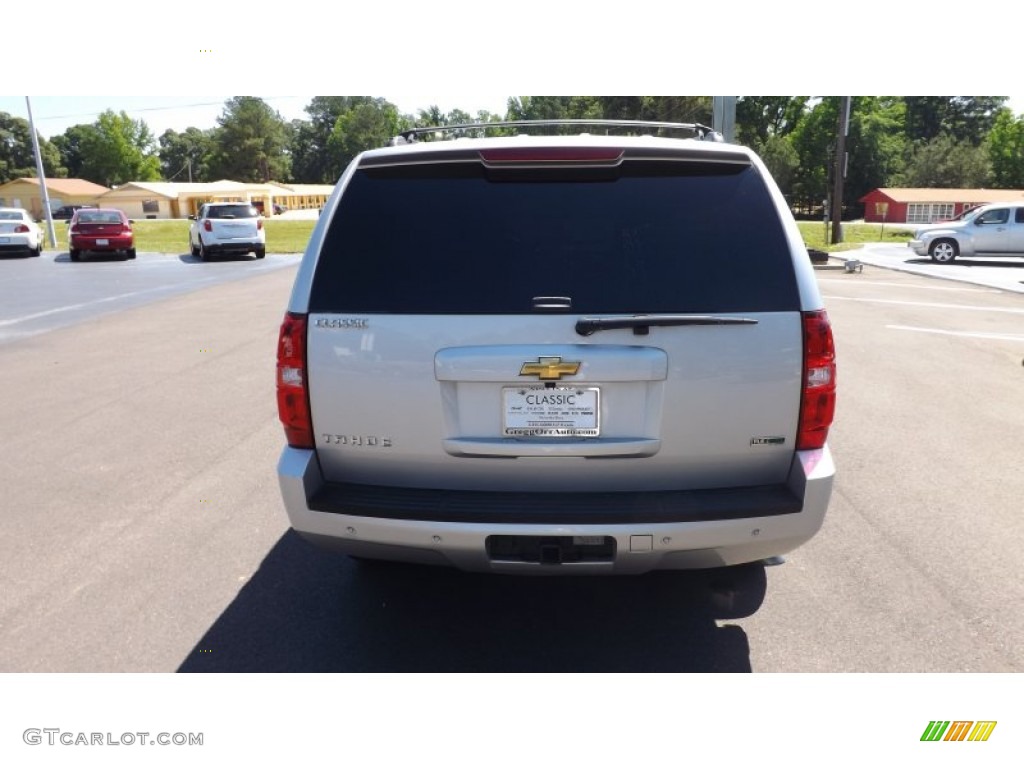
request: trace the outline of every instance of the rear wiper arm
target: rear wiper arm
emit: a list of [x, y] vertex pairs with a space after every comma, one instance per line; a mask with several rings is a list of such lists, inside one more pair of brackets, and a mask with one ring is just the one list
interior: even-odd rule
[[729, 325], [757, 325], [757, 319], [709, 315], [638, 315], [634, 316], [591, 318], [579, 318], [574, 329], [579, 335], [588, 336], [598, 331], [604, 330], [632, 328], [634, 335], [648, 335], [650, 327]]

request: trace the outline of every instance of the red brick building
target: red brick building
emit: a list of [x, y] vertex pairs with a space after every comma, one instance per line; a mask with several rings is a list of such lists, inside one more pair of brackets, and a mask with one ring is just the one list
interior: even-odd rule
[[1024, 190], [947, 189], [913, 188], [877, 188], [858, 200], [864, 205], [864, 222], [883, 223], [910, 223], [919, 224], [952, 219], [968, 209], [985, 203], [998, 202], [1024, 201]]

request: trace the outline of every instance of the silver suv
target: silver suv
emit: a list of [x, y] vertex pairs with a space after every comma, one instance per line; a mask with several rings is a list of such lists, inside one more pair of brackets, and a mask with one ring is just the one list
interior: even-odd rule
[[[360, 558], [443, 564], [480, 572], [621, 573], [731, 565], [777, 556], [804, 544], [819, 530], [830, 498], [834, 469], [826, 441], [835, 403], [835, 364], [832, 334], [808, 255], [785, 201], [759, 158], [747, 148], [704, 140], [718, 137], [701, 125], [672, 126], [695, 134], [689, 138], [582, 134], [420, 141], [413, 130], [385, 148], [359, 154], [344, 172], [313, 233], [299, 269], [279, 338], [277, 371], [278, 411], [288, 439], [277, 468], [290, 524], [305, 538]], [[668, 130], [663, 124], [643, 124], [646, 133]], [[606, 131], [638, 125], [600, 122]]]
[[205, 261], [214, 254], [242, 254], [253, 253], [258, 260], [266, 256], [266, 236], [263, 219], [256, 207], [246, 202], [216, 202], [203, 204], [196, 216], [188, 216], [191, 221], [189, 236], [190, 254]]

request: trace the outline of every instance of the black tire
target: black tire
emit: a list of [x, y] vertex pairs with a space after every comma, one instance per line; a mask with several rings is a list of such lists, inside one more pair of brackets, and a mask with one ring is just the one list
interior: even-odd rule
[[200, 236], [198, 247], [196, 256], [202, 261], [208, 261], [209, 257], [209, 254], [206, 249]]
[[71, 261], [76, 262], [80, 261], [81, 259], [80, 251], [76, 249], [70, 249], [69, 254]]
[[191, 256], [195, 257], [199, 257], [200, 253], [199, 248], [192, 243], [191, 238], [189, 242], [189, 247]]
[[959, 248], [955, 241], [948, 239], [941, 239], [934, 242], [929, 248], [929, 254], [932, 260], [938, 263], [948, 263], [953, 261], [959, 254]]
[[43, 252], [43, 248], [41, 244], [34, 249], [30, 250], [30, 257], [40, 257]]
[[255, 251], [255, 256], [257, 259], [261, 259], [265, 258], [266, 254], [265, 248], [260, 248]]
[[137, 253], [135, 247], [127, 250], [127, 259], [131, 260], [137, 258]]

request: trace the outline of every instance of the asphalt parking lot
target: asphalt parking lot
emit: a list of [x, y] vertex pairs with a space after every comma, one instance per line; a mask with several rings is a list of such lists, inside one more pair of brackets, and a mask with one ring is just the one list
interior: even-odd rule
[[848, 259], [857, 260], [864, 264], [939, 279], [985, 286], [1024, 294], [1024, 258], [1018, 257], [984, 258], [959, 258], [943, 265], [918, 256], [904, 245], [867, 243], [863, 248], [839, 253], [829, 260], [838, 266]]
[[205, 262], [188, 254], [171, 254], [140, 252], [134, 261], [115, 256], [94, 255], [81, 262], [72, 262], [67, 252], [50, 250], [38, 258], [0, 256], [0, 280], [3, 286], [3, 299], [0, 303], [0, 342], [11, 341], [73, 325], [101, 316], [211, 286], [298, 265], [298, 254], [269, 254], [260, 261], [249, 255], [218, 258]]
[[284, 442], [274, 405], [274, 345], [298, 260], [294, 255], [204, 263], [182, 255], [141, 254], [135, 262], [69, 263], [65, 252], [0, 262], [0, 390], [16, 394], [16, 406], [0, 410], [0, 473], [5, 491], [0, 544], [0, 644], [3, 671], [539, 671], [1024, 672], [1024, 656], [1015, 639], [1024, 634], [1024, 587], [1016, 576], [1024, 535], [1024, 476], [1016, 471], [1024, 425], [1024, 298], [1018, 292], [870, 266], [858, 273], [816, 272], [836, 334], [840, 394], [830, 442], [838, 469], [834, 498], [821, 533], [777, 567], [752, 566], [724, 580], [707, 573], [660, 574], [624, 580], [519, 580], [411, 567], [377, 569], [314, 549], [289, 530], [276, 482], [275, 463]]

